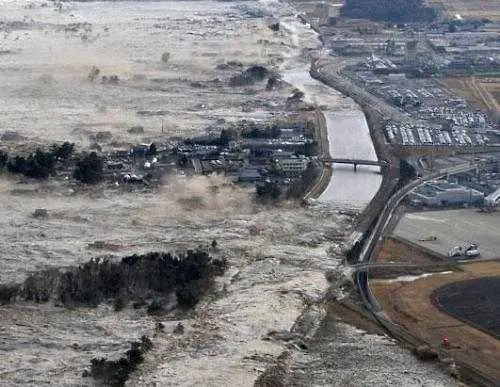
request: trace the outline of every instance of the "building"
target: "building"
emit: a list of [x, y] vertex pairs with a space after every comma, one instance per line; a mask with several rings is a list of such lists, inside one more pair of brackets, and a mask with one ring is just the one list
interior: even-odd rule
[[287, 158], [283, 158], [275, 159], [275, 166], [277, 170], [286, 173], [298, 174], [303, 172], [306, 169], [309, 162], [307, 158], [303, 157], [291, 157]]
[[414, 190], [409, 196], [412, 203], [416, 205], [423, 205], [431, 207], [448, 206], [468, 204], [469, 205], [482, 204], [484, 200], [484, 194], [474, 189], [455, 184], [450, 183], [446, 181], [433, 181], [423, 185]]

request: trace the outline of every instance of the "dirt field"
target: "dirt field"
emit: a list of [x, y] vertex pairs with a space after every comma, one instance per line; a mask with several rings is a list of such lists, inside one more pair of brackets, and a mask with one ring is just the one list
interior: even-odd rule
[[376, 259], [376, 263], [389, 263], [391, 262], [405, 264], [425, 265], [434, 264], [441, 261], [435, 257], [427, 254], [420, 249], [414, 248], [408, 244], [395, 238], [388, 238], [378, 252]]
[[454, 16], [458, 14], [463, 17], [478, 18], [487, 18], [491, 20], [500, 20], [500, 8], [499, 3], [495, 0], [478, 0], [474, 1], [468, 0], [428, 0], [427, 3], [440, 9], [448, 16]]
[[466, 362], [482, 373], [494, 378], [500, 384], [500, 342], [493, 337], [460, 321], [452, 316], [437, 309], [431, 301], [431, 295], [437, 289], [443, 286], [454, 282], [484, 277], [500, 276], [500, 262], [477, 262], [464, 265], [462, 272], [444, 273], [417, 279], [413, 281], [374, 280], [370, 281], [371, 288], [381, 307], [392, 321], [400, 325], [429, 344], [434, 347], [440, 347], [442, 338], [447, 337], [450, 343], [450, 348], [446, 352], [454, 359], [461, 362]]

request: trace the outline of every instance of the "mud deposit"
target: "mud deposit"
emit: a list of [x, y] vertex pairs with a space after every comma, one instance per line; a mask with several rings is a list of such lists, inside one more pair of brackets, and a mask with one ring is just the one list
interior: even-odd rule
[[[250, 386], [286, 347], [291, 351], [289, 362], [297, 384], [357, 384], [369, 381], [402, 385], [452, 383], [433, 368], [416, 362], [408, 353], [384, 337], [369, 335], [336, 321], [318, 305], [301, 317], [301, 327], [290, 340], [287, 335], [306, 305], [314, 305], [328, 285], [323, 273], [332, 269], [342, 279], [341, 245], [354, 220], [338, 203], [316, 203], [306, 209], [290, 202], [274, 208], [255, 205], [250, 190], [232, 185], [224, 178], [167, 176], [159, 189], [138, 193], [98, 188], [79, 190], [65, 182], [33, 183], [2, 175], [0, 179], [1, 235], [0, 283], [22, 282], [31, 271], [79, 265], [93, 257], [107, 255], [121, 256], [150, 251], [172, 251], [208, 245], [216, 238], [218, 254], [229, 259], [230, 268], [218, 282], [217, 291], [188, 313], [173, 312], [153, 317], [129, 306], [116, 313], [106, 302], [95, 308], [72, 308], [23, 302], [0, 306], [0, 385], [92, 385], [96, 382], [81, 375], [93, 357], [118, 357], [144, 333], [152, 338], [154, 346], [128, 384]], [[254, 62], [278, 71], [307, 65], [303, 48], [318, 48], [317, 38], [294, 18], [294, 10], [283, 4], [271, 2], [156, 1], [152, 2], [63, 2], [60, 10], [51, 2], [3, 1], [0, 17], [0, 132], [4, 135], [1, 146], [22, 147], [26, 142], [43, 143], [69, 139], [83, 146], [97, 140], [108, 147], [201, 132], [204, 126], [220, 119], [264, 117], [281, 108], [290, 90], [265, 91], [265, 83], [237, 89], [230, 87], [227, 80]], [[271, 31], [267, 15], [276, 14], [289, 28]], [[87, 78], [93, 66], [100, 68], [100, 76], [118, 76], [118, 82]], [[317, 342], [308, 353], [300, 344], [307, 341], [314, 336]], [[173, 333], [179, 321], [184, 324], [184, 334]], [[143, 132], [127, 130], [138, 125], [144, 128]], [[44, 217], [32, 216], [42, 207]], [[168, 61], [161, 60], [164, 52], [169, 52]], [[162, 118], [165, 132], [160, 132]], [[155, 329], [161, 321], [163, 330]]]

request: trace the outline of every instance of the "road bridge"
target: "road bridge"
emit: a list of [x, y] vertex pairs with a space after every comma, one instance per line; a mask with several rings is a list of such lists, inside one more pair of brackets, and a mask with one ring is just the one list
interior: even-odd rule
[[341, 164], [349, 164], [354, 166], [354, 171], [357, 171], [358, 164], [359, 165], [377, 166], [382, 167], [387, 166], [387, 162], [383, 161], [373, 160], [369, 160], [349, 158], [322, 158], [321, 161], [326, 164], [334, 164], [332, 163]]

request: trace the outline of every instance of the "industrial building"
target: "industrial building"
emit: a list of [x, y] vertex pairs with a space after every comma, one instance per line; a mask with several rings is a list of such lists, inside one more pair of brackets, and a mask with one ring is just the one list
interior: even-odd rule
[[469, 205], [480, 204], [484, 203], [484, 194], [481, 192], [474, 189], [455, 184], [450, 183], [446, 181], [432, 181], [434, 182], [429, 182], [415, 189], [409, 196], [411, 203], [416, 206], [423, 205], [431, 207], [452, 206], [467, 204]]

